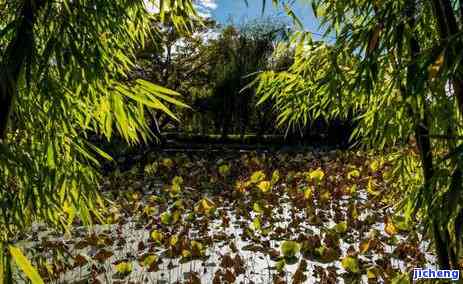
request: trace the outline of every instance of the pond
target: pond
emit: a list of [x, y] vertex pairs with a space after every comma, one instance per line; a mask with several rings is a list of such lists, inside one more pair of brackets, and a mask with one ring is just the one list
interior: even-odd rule
[[435, 261], [429, 243], [415, 224], [392, 214], [401, 192], [388, 184], [387, 179], [390, 170], [386, 159], [359, 152], [313, 150], [309, 152], [264, 152], [166, 153], [146, 158], [147, 164], [134, 166], [131, 171], [114, 173], [107, 177], [101, 193], [109, 200], [104, 222], [91, 228], [85, 228], [76, 223], [69, 234], [59, 234], [37, 225], [31, 235], [20, 243], [36, 265], [47, 283], [375, 283], [408, 278], [409, 273], [413, 268], [434, 265]]

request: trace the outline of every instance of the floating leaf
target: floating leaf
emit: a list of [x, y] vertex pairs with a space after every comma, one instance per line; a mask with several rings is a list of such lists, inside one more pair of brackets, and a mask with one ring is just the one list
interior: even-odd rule
[[266, 176], [264, 172], [262, 171], [257, 171], [255, 172], [251, 175], [250, 182], [255, 183], [257, 183], [264, 180]]
[[179, 240], [179, 236], [176, 234], [174, 235], [172, 235], [169, 241], [169, 242], [171, 246], [175, 246], [177, 244]]
[[398, 233], [397, 229], [391, 219], [388, 217], [385, 224], [385, 232], [391, 236], [393, 236], [397, 234]]
[[103, 249], [101, 249], [98, 253], [97, 252], [93, 258], [93, 259], [99, 261], [99, 262], [103, 262], [110, 258], [112, 255], [113, 257], [113, 253], [107, 250]]
[[317, 168], [319, 169], [309, 172], [308, 177], [309, 180], [314, 180], [318, 182], [321, 182], [323, 179], [325, 175], [324, 171], [320, 168]]
[[207, 214], [211, 214], [215, 211], [216, 207], [215, 203], [213, 201], [206, 197], [204, 197], [198, 202], [194, 209], [195, 212], [201, 212]]
[[307, 187], [304, 191], [304, 198], [307, 199], [311, 199], [313, 195], [313, 187]]
[[343, 234], [347, 232], [347, 222], [343, 221], [345, 222], [341, 222], [335, 225], [335, 231], [340, 234]]
[[355, 169], [353, 170], [349, 172], [348, 171], [347, 178], [349, 179], [356, 178], [360, 177], [360, 173], [359, 170]]
[[369, 239], [365, 240], [362, 240], [359, 245], [359, 249], [360, 253], [364, 254], [365, 253], [370, 249], [371, 240], [367, 240]]
[[253, 230], [260, 230], [261, 228], [261, 223], [259, 218], [257, 217], [256, 216], [250, 226], [250, 228]]
[[367, 278], [370, 279], [375, 279], [379, 278], [380, 273], [378, 269], [375, 267], [369, 267], [367, 270]]
[[260, 214], [264, 212], [262, 208], [261, 207], [258, 202], [254, 202], [253, 207], [253, 211], [256, 213]]
[[300, 244], [294, 241], [283, 241], [280, 247], [281, 252], [284, 257], [286, 258], [290, 258], [295, 257], [298, 252], [299, 254], [300, 248]]
[[358, 185], [354, 184], [353, 185], [349, 187], [345, 190], [346, 194], [351, 195], [352, 195], [357, 192], [357, 186]]
[[269, 191], [271, 187], [271, 183], [268, 181], [262, 181], [258, 184], [258, 188], [264, 193], [268, 192]]
[[192, 254], [191, 253], [189, 250], [183, 249], [181, 254], [183, 258], [187, 258], [191, 257]]
[[183, 184], [183, 178], [180, 176], [175, 176], [172, 180], [172, 184], [181, 185]]
[[150, 235], [153, 240], [160, 243], [160, 241], [161, 243], [164, 237], [163, 233], [157, 230], [152, 230], [154, 231], [151, 231]]
[[409, 222], [407, 222], [406, 218], [405, 218], [402, 216], [394, 216], [392, 219], [392, 221], [394, 225], [398, 231], [405, 232], [409, 231], [410, 230], [410, 226]]
[[327, 263], [332, 262], [338, 259], [340, 257], [339, 256], [338, 252], [334, 249], [330, 247], [328, 247], [322, 246], [316, 249], [315, 250], [319, 257], [318, 260], [323, 263]]
[[153, 254], [149, 254], [151, 255], [146, 255], [144, 258], [142, 263], [144, 267], [145, 266], [149, 267], [152, 266], [157, 260], [157, 256]]
[[374, 184], [372, 176], [371, 178], [370, 176], [367, 187], [367, 192], [373, 196], [377, 196], [381, 193], [379, 191], [375, 191], [374, 188]]
[[375, 160], [370, 163], [370, 168], [372, 172], [374, 172], [378, 171], [379, 167], [380, 169], [380, 165], [379, 161]]
[[280, 179], [280, 172], [277, 170], [275, 170], [272, 174], [271, 182], [272, 184], [276, 184]]
[[115, 269], [119, 274], [126, 275], [131, 273], [133, 269], [132, 263], [128, 262], [121, 262], [117, 264], [116, 263]]
[[171, 216], [170, 212], [166, 211], [164, 212], [160, 215], [160, 219], [163, 224], [167, 225], [171, 224], [172, 220], [172, 214]]
[[175, 224], [180, 220], [181, 216], [181, 212], [179, 210], [175, 210], [172, 214], [172, 224]]
[[162, 165], [166, 167], [167, 168], [171, 169], [173, 167], [174, 163], [172, 160], [173, 159], [168, 158], [164, 158], [162, 161]]
[[344, 269], [349, 272], [356, 273], [360, 272], [359, 271], [359, 268], [358, 259], [354, 257], [350, 256], [347, 256], [342, 259], [341, 264]]
[[230, 171], [230, 166], [228, 164], [224, 164], [220, 166], [219, 166], [218, 170], [220, 175], [223, 177], [229, 176], [228, 175]]
[[331, 193], [327, 190], [325, 190], [320, 196], [320, 200], [323, 204], [324, 203], [328, 202], [331, 198]]
[[275, 263], [275, 266], [276, 270], [280, 272], [283, 271], [284, 268], [286, 264], [284, 260], [284, 259], [280, 260]]
[[181, 192], [181, 185], [177, 183], [173, 183], [175, 184], [172, 184], [170, 192], [170, 196], [173, 197], [177, 197]]
[[204, 255], [205, 253], [205, 249], [202, 243], [198, 241], [192, 240], [191, 243], [191, 253], [193, 257], [200, 257]]

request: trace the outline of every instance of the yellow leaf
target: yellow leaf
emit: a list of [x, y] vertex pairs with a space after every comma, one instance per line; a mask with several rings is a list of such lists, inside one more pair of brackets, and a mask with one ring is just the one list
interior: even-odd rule
[[208, 198], [206, 197], [204, 197], [201, 201], [201, 207], [204, 213], [212, 213], [216, 206], [214, 202]]
[[390, 218], [388, 217], [386, 221], [385, 228], [385, 232], [391, 236], [393, 236], [397, 234], [397, 229]]
[[164, 237], [163, 233], [157, 230], [153, 230], [150, 234], [150, 235], [153, 240], [157, 242], [161, 242], [162, 241]]
[[261, 226], [261, 223], [259, 218], [257, 216], [250, 225], [250, 229], [255, 230], [253, 231], [260, 230]]
[[379, 191], [375, 191], [374, 188], [374, 183], [372, 178], [370, 177], [367, 188], [367, 192], [372, 195], [374, 196], [378, 196], [380, 193]]
[[351, 217], [353, 218], [351, 219], [355, 219], [358, 218], [358, 214], [357, 205], [356, 207], [355, 203], [351, 203], [353, 204], [350, 204], [348, 208], [348, 212], [349, 212]]
[[235, 187], [235, 188], [237, 191], [242, 193], [245, 192], [246, 189], [248, 185], [247, 182], [239, 181], [237, 181]]
[[31, 264], [28, 259], [24, 256], [20, 249], [14, 246], [10, 245], [9, 248], [10, 253], [12, 257], [21, 270], [23, 271], [32, 283], [33, 284], [43, 284], [44, 282], [43, 280], [37, 271]]
[[428, 67], [428, 79], [431, 80], [435, 79], [438, 75], [444, 64], [444, 60], [445, 60], [444, 56], [444, 52], [442, 52], [438, 57], [435, 62]]
[[166, 211], [164, 212], [160, 215], [161, 222], [165, 225], [169, 225], [172, 221], [172, 214], [171, 216], [170, 212]]
[[380, 165], [380, 163], [376, 160], [375, 160], [371, 162], [370, 165], [370, 169], [374, 172], [375, 172], [379, 169]]
[[176, 235], [172, 235], [169, 242], [171, 246], [175, 246], [178, 242], [179, 238], [178, 235], [174, 234]]
[[345, 221], [343, 222], [341, 222], [335, 225], [335, 229], [337, 233], [342, 234], [346, 233], [348, 229], [347, 224], [347, 222]]
[[314, 180], [318, 182], [319, 182], [324, 179], [325, 174], [321, 168], [317, 168], [319, 169], [309, 172], [308, 179], [310, 180]]
[[162, 161], [162, 165], [169, 169], [173, 167], [174, 164], [172, 160], [168, 158], [164, 158]]
[[384, 171], [382, 175], [384, 180], [388, 181], [392, 176], [392, 175], [391, 171]]
[[347, 174], [347, 178], [349, 179], [356, 178], [360, 177], [360, 172], [356, 169], [355, 169], [351, 171]]
[[172, 184], [176, 184], [179, 185], [183, 184], [183, 178], [180, 176], [175, 176], [172, 180]]
[[260, 203], [254, 202], [253, 207], [253, 211], [259, 214], [264, 212], [260, 205], [258, 204]]
[[202, 243], [194, 240], [192, 240], [191, 243], [191, 247], [195, 249], [202, 250], [203, 248], [203, 247]]
[[361, 254], [365, 253], [369, 250], [370, 246], [370, 240], [364, 240], [362, 241], [361, 241], [359, 245], [359, 250]]
[[182, 253], [182, 257], [187, 258], [191, 256], [191, 252], [189, 250], [183, 249], [181, 255]]
[[115, 268], [118, 273], [123, 274], [127, 274], [131, 273], [133, 268], [132, 267], [132, 263], [126, 262], [121, 262], [117, 264]]
[[152, 265], [156, 260], [157, 262], [157, 256], [152, 254], [151, 255], [147, 255], [143, 260], [143, 264], [144, 266], [148, 266], [148, 267]]
[[269, 191], [271, 187], [271, 183], [268, 181], [261, 181], [258, 185], [258, 187], [261, 191], [265, 193]]
[[170, 192], [171, 197], [175, 197], [179, 195], [181, 192], [181, 188], [180, 184], [175, 183], [173, 184], [172, 184]]
[[264, 172], [262, 171], [257, 171], [255, 172], [251, 175], [250, 182], [255, 183], [257, 183], [264, 180], [266, 176]]
[[343, 258], [341, 262], [342, 267], [347, 271], [354, 273], [355, 273], [359, 272], [359, 268], [358, 259], [350, 256], [347, 256]]
[[273, 184], [277, 183], [280, 179], [280, 174], [278, 170], [275, 170], [272, 175], [272, 179], [271, 180], [272, 184]]
[[230, 171], [230, 166], [226, 164], [222, 164], [224, 165], [221, 165], [218, 169], [219, 172], [222, 177], [226, 177]]
[[313, 195], [313, 187], [307, 187], [304, 191], [304, 198], [307, 199], [311, 199]]
[[375, 268], [375, 267], [371, 267], [367, 269], [367, 278], [370, 279], [377, 279], [378, 277], [378, 273], [379, 275], [378, 269]]

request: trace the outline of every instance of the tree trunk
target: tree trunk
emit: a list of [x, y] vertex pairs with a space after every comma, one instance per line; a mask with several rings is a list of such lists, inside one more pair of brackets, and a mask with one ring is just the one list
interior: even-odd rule
[[0, 66], [0, 140], [5, 139], [9, 121], [12, 111], [14, 102], [18, 92], [17, 84], [22, 71], [28, 58], [30, 58], [34, 48], [34, 39], [33, 28], [36, 18], [36, 12], [44, 6], [45, 0], [25, 0], [19, 15], [17, 30], [13, 38], [7, 46], [3, 59]]
[[[455, 13], [449, 0], [432, 0], [433, 9], [437, 22], [441, 42], [448, 42], [450, 38], [456, 36], [460, 31]], [[451, 82], [453, 86], [455, 96], [456, 96], [459, 111], [462, 116], [463, 114], [463, 86], [462, 67], [461, 66], [457, 72], [454, 75]], [[450, 50], [451, 54], [447, 55], [445, 59], [457, 59], [459, 54], [461, 51], [463, 46], [458, 38], [452, 40], [457, 40], [456, 44], [451, 44], [452, 49]], [[463, 5], [460, 0], [460, 8], [461, 13], [460, 17], [463, 17]]]
[[[415, 134], [420, 155], [422, 166], [424, 181], [424, 193], [435, 191], [432, 185], [432, 179], [434, 174], [434, 170], [431, 143], [429, 135], [429, 123], [427, 115], [427, 105], [424, 99], [424, 117], [420, 117], [415, 126]], [[448, 232], [442, 229], [437, 221], [432, 221], [432, 228], [436, 249], [437, 256], [441, 269], [450, 269], [450, 251], [446, 241]], [[408, 67], [407, 74], [407, 95], [415, 93], [417, 91], [414, 83], [418, 81], [415, 78], [418, 71], [416, 61]], [[416, 5], [415, 0], [411, 0], [410, 5], [407, 10], [408, 23], [410, 27], [415, 27], [415, 21]], [[415, 35], [414, 34], [410, 40], [410, 53], [412, 58], [416, 58], [420, 52], [420, 47]], [[436, 15], [439, 18], [443, 15]], [[434, 0], [434, 2], [439, 2], [439, 0]], [[419, 111], [414, 115], [419, 115]]]

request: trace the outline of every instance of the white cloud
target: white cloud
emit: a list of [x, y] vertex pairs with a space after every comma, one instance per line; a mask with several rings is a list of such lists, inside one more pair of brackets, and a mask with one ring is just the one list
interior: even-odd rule
[[218, 5], [215, 1], [216, 0], [201, 0], [199, 4], [198, 5], [202, 6], [211, 10], [213, 10], [217, 9]]
[[[213, 11], [218, 8], [218, 3], [217, 5], [216, 0], [197, 0], [195, 4], [195, 6], [197, 10], [199, 16], [204, 17], [211, 17], [212, 15], [212, 11]], [[152, 13], [158, 13], [159, 11], [158, 5], [158, 1], [149, 0], [145, 0], [145, 4], [148, 11]]]
[[201, 17], [211, 17], [214, 10], [218, 8], [218, 3], [217, 5], [216, 0], [199, 0], [198, 2], [197, 0], [196, 6], [198, 13]]

